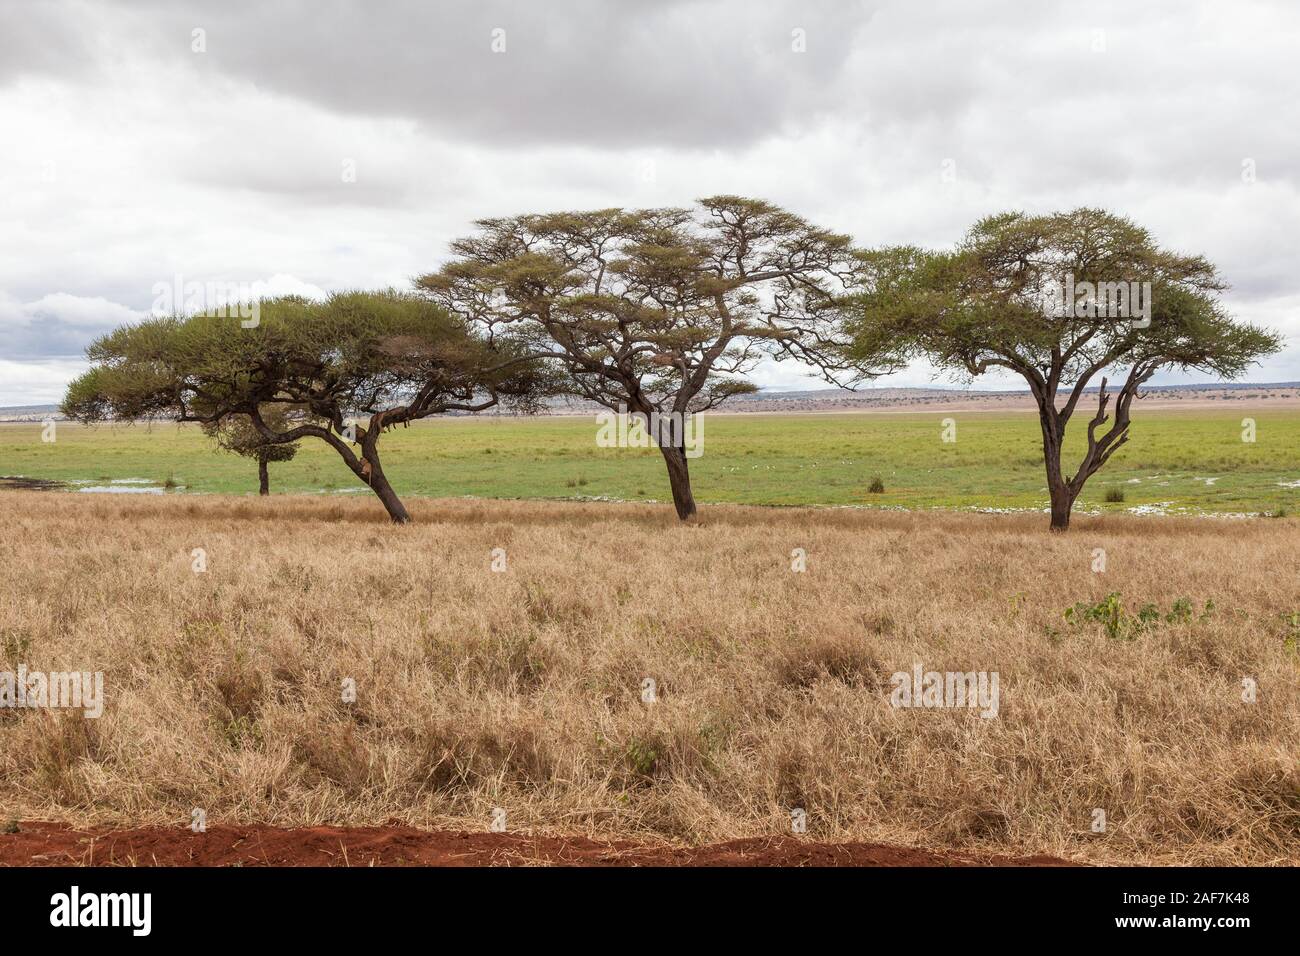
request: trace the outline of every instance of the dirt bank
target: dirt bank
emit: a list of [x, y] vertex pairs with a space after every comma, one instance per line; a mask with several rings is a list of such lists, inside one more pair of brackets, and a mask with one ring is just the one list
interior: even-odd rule
[[1066, 861], [1046, 856], [1016, 857], [971, 855], [865, 843], [819, 843], [790, 837], [745, 839], [691, 848], [624, 841], [605, 842], [578, 836], [564, 837], [457, 831], [426, 831], [402, 825], [357, 828], [315, 827], [284, 829], [265, 826], [213, 827], [200, 834], [183, 827], [78, 830], [58, 823], [21, 823], [18, 832], [0, 834], [0, 866], [98, 865], [231, 866], [474, 866], [499, 865], [678, 866], [1040, 866], [1071, 865]]

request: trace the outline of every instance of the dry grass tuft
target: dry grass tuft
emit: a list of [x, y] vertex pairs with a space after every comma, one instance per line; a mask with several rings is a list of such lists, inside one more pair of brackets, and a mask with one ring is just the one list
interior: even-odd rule
[[[103, 670], [107, 705], [101, 720], [41, 711], [0, 711], [0, 803], [6, 816], [88, 823], [188, 823], [192, 807], [205, 807], [210, 822], [373, 824], [395, 819], [422, 826], [487, 827], [493, 807], [506, 808], [510, 828], [693, 841], [788, 833], [791, 807], [807, 810], [810, 836], [1065, 856], [1101, 862], [1300, 863], [1300, 701], [1294, 613], [1300, 610], [1295, 522], [1082, 518], [1067, 536], [1046, 535], [1042, 517], [709, 507], [698, 522], [681, 527], [664, 506], [416, 500], [412, 527], [390, 527], [371, 501], [188, 499], [127, 500], [13, 492], [0, 497], [0, 669]], [[1000, 716], [988, 721], [969, 711], [893, 709], [890, 675], [917, 662], [932, 670], [999, 672]], [[1155, 604], [1160, 620], [1109, 636], [1102, 622], [1066, 623], [1065, 608], [1100, 603], [1117, 591], [1126, 615]], [[191, 572], [191, 549], [207, 550], [208, 573]], [[791, 573], [792, 549], [807, 550], [807, 573]], [[1108, 572], [1091, 573], [1093, 548], [1106, 549]], [[492, 548], [506, 548], [508, 570], [490, 570]], [[1107, 811], [1106, 833], [1091, 832], [1094, 807]], [[343, 679], [356, 680], [357, 702], [342, 701]], [[1257, 702], [1242, 702], [1244, 678], [1257, 683]], [[658, 700], [642, 702], [644, 679], [654, 679]], [[1180, 597], [1193, 609], [1169, 615]]]

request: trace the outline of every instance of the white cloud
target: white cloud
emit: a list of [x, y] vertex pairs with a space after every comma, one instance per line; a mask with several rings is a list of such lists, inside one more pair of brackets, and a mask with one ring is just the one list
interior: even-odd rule
[[142, 317], [141, 313], [101, 297], [85, 297], [59, 292], [48, 294], [32, 302], [20, 303], [6, 297], [0, 297], [0, 357], [38, 359], [65, 357], [77, 357], [83, 350], [86, 342], [123, 324], [136, 321]]
[[56, 404], [62, 400], [68, 381], [86, 370], [88, 363], [78, 360], [55, 360], [49, 359], [21, 362], [0, 358], [0, 406]]

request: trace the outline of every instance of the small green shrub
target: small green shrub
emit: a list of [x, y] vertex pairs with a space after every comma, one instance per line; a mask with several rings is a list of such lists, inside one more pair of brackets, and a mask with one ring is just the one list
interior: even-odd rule
[[1167, 614], [1165, 619], [1167, 623], [1185, 623], [1191, 620], [1193, 613], [1192, 605], [1189, 599], [1185, 598], [1179, 598], [1174, 603], [1169, 613]]
[[[1132, 640], [1161, 623], [1162, 615], [1159, 606], [1148, 601], [1134, 615], [1124, 608], [1122, 598], [1118, 592], [1112, 592], [1102, 601], [1090, 606], [1085, 602], [1079, 602], [1064, 611], [1065, 621], [1076, 627], [1086, 622], [1096, 622], [1101, 624], [1110, 638], [1118, 640]], [[1167, 624], [1189, 624], [1195, 617], [1193, 604], [1189, 598], [1183, 597], [1175, 600], [1168, 613], [1163, 615], [1163, 622]], [[1213, 600], [1207, 600], [1199, 620], [1205, 620], [1213, 613], [1215, 606]]]
[[1283, 637], [1283, 645], [1288, 651], [1295, 652], [1300, 649], [1300, 612], [1292, 612], [1279, 615], [1285, 626]]
[[654, 776], [659, 764], [660, 755], [658, 747], [653, 742], [634, 739], [627, 745], [624, 756], [630, 769], [638, 776], [644, 778], [650, 778]]

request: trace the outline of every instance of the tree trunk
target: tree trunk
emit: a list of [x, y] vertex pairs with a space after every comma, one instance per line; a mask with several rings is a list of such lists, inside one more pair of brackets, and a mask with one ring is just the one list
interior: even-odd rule
[[697, 511], [690, 484], [688, 464], [684, 448], [660, 445], [665, 460], [674, 503], [678, 517], [684, 521], [694, 516]]
[[406, 524], [411, 520], [408, 512], [382, 473], [376, 474], [372, 472], [370, 483], [372, 489], [383, 504], [392, 522], [398, 524]]
[[264, 496], [269, 495], [269, 473], [268, 464], [265, 459], [258, 459], [259, 471], [259, 495]]
[[378, 454], [377, 443], [382, 432], [381, 421], [382, 413], [372, 417], [369, 427], [360, 432], [361, 457], [354, 470], [361, 479], [369, 485], [384, 506], [392, 522], [396, 524], [405, 524], [410, 522], [410, 516], [385, 476]]
[[386, 478], [377, 458], [363, 459], [370, 467], [368, 475], [363, 476], [384, 506], [392, 522], [396, 524], [405, 524], [411, 521], [409, 514]]
[[1042, 422], [1044, 459], [1051, 511], [1050, 530], [1062, 532], [1068, 530], [1071, 511], [1076, 496], [1063, 476], [1061, 469], [1061, 459], [1064, 428], [1058, 426], [1051, 420], [1046, 411], [1040, 407]]
[[1051, 520], [1050, 527], [1052, 531], [1068, 531], [1074, 495], [1066, 484], [1058, 480], [1057, 484], [1049, 486], [1051, 506]]

